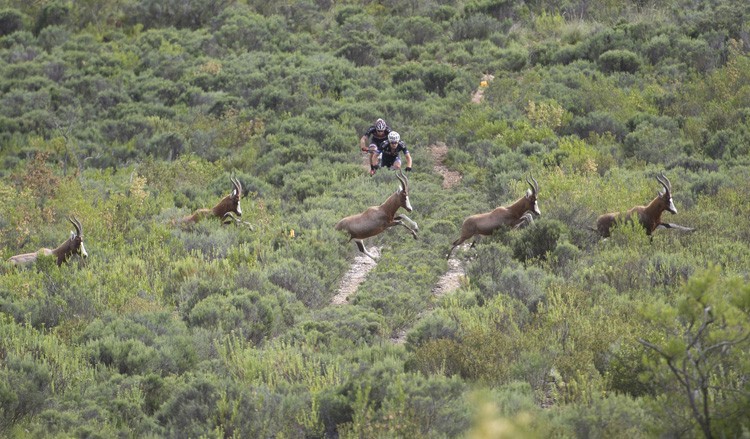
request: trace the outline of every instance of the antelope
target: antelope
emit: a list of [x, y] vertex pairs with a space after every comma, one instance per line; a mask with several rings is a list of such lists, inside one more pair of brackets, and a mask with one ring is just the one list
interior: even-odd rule
[[242, 195], [242, 188], [240, 182], [236, 178], [232, 177], [233, 188], [230, 194], [226, 196], [217, 204], [212, 209], [204, 208], [198, 209], [191, 215], [183, 217], [181, 223], [194, 224], [207, 217], [216, 217], [220, 219], [224, 225], [233, 221], [237, 224], [240, 220], [235, 216], [242, 216], [242, 212], [240, 204], [240, 200]]
[[[417, 240], [418, 225], [404, 214], [395, 215], [399, 208], [403, 208], [408, 212], [412, 211], [408, 193], [408, 179], [400, 169], [396, 175], [400, 182], [400, 188], [380, 205], [370, 207], [361, 213], [345, 217], [335, 224], [335, 230], [343, 230], [350, 236], [349, 241], [354, 240], [358, 248], [361, 252], [375, 261], [378, 259], [368, 251], [364, 244], [364, 239], [375, 236], [389, 228], [398, 225], [404, 226], [411, 232], [413, 237]], [[411, 227], [405, 223], [410, 223]]]
[[88, 254], [85, 249], [83, 242], [82, 226], [79, 220], [74, 217], [68, 217], [68, 220], [72, 223], [75, 228], [75, 232], [71, 231], [71, 237], [54, 249], [42, 248], [36, 252], [16, 255], [8, 259], [11, 264], [24, 266], [29, 265], [36, 261], [40, 255], [47, 256], [53, 255], [57, 257], [57, 265], [61, 266], [63, 262], [67, 262], [72, 255], [77, 254], [83, 258], [87, 258]]
[[[538, 188], [538, 182], [531, 176], [531, 182], [527, 176], [526, 181], [529, 185], [531, 189], [527, 189], [526, 194], [509, 206], [500, 206], [489, 212], [472, 215], [466, 218], [462, 224], [460, 237], [453, 242], [452, 247], [447, 256], [449, 258], [455, 248], [468, 239], [478, 235], [489, 236], [497, 229], [503, 226], [508, 226], [514, 229], [522, 227], [533, 222], [533, 215], [541, 215], [537, 202]], [[472, 247], [477, 243], [476, 238], [472, 243]]]
[[672, 214], [676, 214], [677, 212], [672, 199], [672, 187], [670, 182], [663, 172], [656, 176], [657, 181], [663, 186], [664, 192], [658, 192], [656, 197], [646, 206], [636, 206], [631, 208], [624, 215], [620, 212], [616, 212], [604, 214], [598, 217], [595, 230], [604, 238], [610, 237], [612, 226], [621, 221], [631, 222], [636, 215], [639, 222], [645, 230], [647, 235], [651, 236], [656, 229], [663, 228], [672, 228], [687, 231], [694, 231], [695, 229], [675, 224], [662, 222], [661, 216], [664, 211], [668, 211]]

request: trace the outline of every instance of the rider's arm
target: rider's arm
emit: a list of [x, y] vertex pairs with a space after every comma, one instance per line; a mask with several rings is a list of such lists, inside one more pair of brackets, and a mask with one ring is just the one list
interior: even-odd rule
[[405, 152], [405, 158], [407, 159], [407, 163], [406, 166], [410, 168], [412, 167], [412, 159], [410, 154], [407, 150], [407, 152]]

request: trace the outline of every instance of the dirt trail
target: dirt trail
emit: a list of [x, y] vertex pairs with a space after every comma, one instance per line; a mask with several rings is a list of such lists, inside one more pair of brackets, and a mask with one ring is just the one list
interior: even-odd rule
[[[459, 288], [465, 273], [462, 262], [455, 257], [451, 257], [448, 261], [448, 271], [441, 276], [432, 290], [432, 295], [438, 298]], [[431, 145], [428, 149], [434, 162], [434, 171], [443, 176], [443, 188], [448, 189], [459, 183], [462, 177], [460, 173], [448, 169], [443, 162], [448, 149], [447, 145], [439, 141], [438, 143]], [[400, 331], [390, 338], [390, 342], [394, 344], [405, 344], [407, 331], [405, 329]], [[419, 318], [427, 313], [432, 309], [432, 304], [425, 311], [420, 314]], [[464, 243], [462, 247], [467, 246]]]
[[437, 297], [440, 297], [459, 288], [462, 280], [465, 275], [464, 268], [462, 262], [453, 256], [448, 261], [448, 271], [442, 275], [433, 289], [432, 294]]
[[[465, 275], [464, 267], [461, 261], [454, 256], [448, 260], [448, 271], [442, 275], [432, 292], [434, 296], [440, 297], [460, 287], [461, 281]], [[455, 171], [450, 170], [443, 164], [448, 150], [448, 146], [440, 141], [429, 148], [429, 149], [435, 164], [434, 167], [435, 172], [443, 176], [443, 188], [448, 189], [459, 183], [462, 178], [461, 174]], [[472, 96], [472, 103], [478, 103], [482, 101], [485, 89], [494, 78], [492, 74], [484, 74], [481, 80], [480, 85]], [[458, 248], [466, 248], [467, 244], [464, 244]]]
[[494, 76], [490, 74], [485, 74], [482, 78], [480, 83], [480, 87], [476, 90], [472, 96], [472, 103], [479, 103], [482, 101], [485, 88], [494, 78]]
[[443, 182], [442, 187], [445, 189], [449, 189], [459, 183], [462, 178], [461, 174], [455, 171], [448, 169], [444, 164], [444, 162], [448, 149], [447, 145], [441, 141], [429, 146], [428, 150], [434, 161], [434, 171], [443, 177]]
[[[367, 256], [362, 254], [356, 256], [350, 268], [342, 279], [337, 293], [332, 300], [332, 305], [340, 305], [348, 303], [349, 296], [355, 292], [360, 284], [364, 281], [368, 273], [376, 266], [376, 262]], [[380, 248], [376, 247], [372, 247], [367, 250], [377, 257], [380, 255]]]

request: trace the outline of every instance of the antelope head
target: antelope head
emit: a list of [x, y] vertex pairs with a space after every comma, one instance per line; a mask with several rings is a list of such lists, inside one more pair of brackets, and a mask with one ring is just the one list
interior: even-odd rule
[[83, 258], [87, 258], [88, 254], [84, 246], [83, 240], [82, 227], [80, 221], [74, 217], [68, 217], [68, 219], [75, 228], [75, 232], [71, 231], [71, 235], [67, 242], [63, 244], [64, 251], [58, 255], [58, 265], [61, 265], [62, 262], [66, 260], [72, 255], [76, 254]]
[[530, 207], [526, 211], [532, 211], [535, 215], [540, 216], [541, 212], [539, 208], [537, 203], [538, 187], [538, 182], [534, 179], [533, 175], [530, 175], [531, 179], [531, 182], [527, 176], [526, 181], [530, 186], [526, 193], [525, 197]]
[[213, 209], [215, 215], [223, 219], [227, 217], [242, 216], [242, 211], [240, 202], [242, 194], [242, 187], [238, 179], [232, 177], [231, 180], [233, 184], [233, 188], [230, 194], [223, 198]]
[[400, 169], [396, 175], [400, 182], [400, 188], [398, 191], [400, 203], [400, 207], [405, 209], [408, 212], [412, 212], [412, 206], [411, 206], [408, 194], [408, 179], [404, 173]]
[[677, 211], [674, 205], [671, 193], [671, 184], [668, 178], [667, 178], [662, 171], [661, 175], [657, 175], [656, 178], [662, 185], [664, 187], [664, 191], [658, 193], [658, 196], [664, 205], [664, 210], [668, 211], [672, 214], [676, 214]]

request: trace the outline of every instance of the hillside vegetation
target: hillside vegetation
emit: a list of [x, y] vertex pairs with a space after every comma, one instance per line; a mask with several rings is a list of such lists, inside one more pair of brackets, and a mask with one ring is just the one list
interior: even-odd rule
[[[742, 0], [526, 0], [279, 0], [183, 0], [0, 1], [0, 437], [77, 437], [492, 438], [501, 437], [748, 437], [750, 433], [750, 88], [750, 3]], [[331, 303], [358, 250], [332, 227], [341, 218], [381, 203], [400, 186], [392, 171], [368, 176], [358, 138], [380, 116], [402, 135], [415, 161], [408, 188], [420, 239], [398, 226], [364, 242], [382, 256], [345, 305]], [[454, 253], [466, 267], [458, 289], [438, 297], [431, 292], [448, 268], [446, 256], [466, 216], [509, 204], [524, 195], [528, 174], [538, 181], [541, 216], [528, 228], [500, 231]], [[663, 172], [671, 181], [676, 214], [661, 219], [697, 230], [658, 230], [649, 238], [639, 226], [623, 225], [604, 241], [591, 230], [599, 215], [649, 203], [663, 187], [655, 178]], [[69, 215], [81, 220], [88, 258], [57, 266], [55, 257], [41, 256], [27, 269], [6, 262], [10, 256], [55, 247], [69, 237]], [[211, 208], [232, 190], [232, 177], [244, 186], [241, 224], [224, 226], [214, 218], [186, 227], [177, 220], [201, 208]], [[445, 190], [428, 147], [441, 142], [448, 146], [443, 165], [462, 175], [460, 183]], [[471, 100], [484, 75], [492, 75], [479, 103]]]

